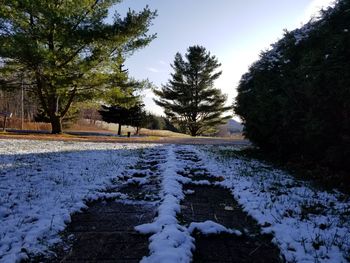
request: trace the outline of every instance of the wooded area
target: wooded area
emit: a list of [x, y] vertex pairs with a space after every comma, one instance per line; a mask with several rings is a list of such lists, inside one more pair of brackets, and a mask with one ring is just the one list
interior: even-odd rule
[[121, 68], [118, 59], [140, 48], [144, 47], [154, 39], [155, 35], [147, 34], [149, 26], [156, 13], [147, 8], [139, 12], [130, 10], [123, 19], [117, 12], [111, 25], [105, 22], [110, 7], [119, 2], [118, 0], [102, 1], [83, 0], [79, 1], [60, 1], [48, 0], [18, 1], [13, 0], [9, 1], [3, 1], [0, 7], [0, 30], [1, 86], [17, 88], [21, 82], [30, 87], [38, 100], [44, 116], [48, 118], [52, 126], [52, 133], [62, 133], [62, 120], [70, 110], [73, 103], [101, 96], [108, 90], [115, 88], [115, 82]]

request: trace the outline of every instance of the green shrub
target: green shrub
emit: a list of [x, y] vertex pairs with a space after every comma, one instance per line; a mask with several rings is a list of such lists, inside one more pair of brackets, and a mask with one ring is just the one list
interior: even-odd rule
[[248, 73], [242, 76], [238, 89], [238, 94], [235, 105], [235, 111], [242, 119], [245, 126], [244, 133], [252, 142], [263, 150], [272, 152], [277, 156], [287, 160], [294, 159], [311, 161], [338, 169], [350, 170], [350, 24], [350, 0], [337, 1], [335, 6], [324, 11], [319, 19], [312, 20], [301, 28], [290, 32], [285, 32], [284, 37], [273, 45], [271, 49], [262, 53], [260, 59], [251, 66]]

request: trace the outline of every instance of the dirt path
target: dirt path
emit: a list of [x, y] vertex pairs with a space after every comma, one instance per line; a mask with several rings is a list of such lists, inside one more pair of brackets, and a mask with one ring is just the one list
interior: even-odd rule
[[141, 234], [135, 231], [135, 226], [156, 221], [160, 214], [156, 211], [161, 205], [164, 199], [164, 173], [169, 172], [164, 170], [169, 158], [167, 150], [171, 149], [173, 153], [178, 176], [186, 179], [182, 185], [185, 195], [181, 202], [181, 212], [177, 214], [177, 223], [186, 231], [192, 222], [202, 222], [210, 220], [230, 229], [238, 230], [244, 234], [240, 235], [226, 233], [205, 235], [196, 230], [192, 233], [195, 249], [192, 253], [192, 262], [282, 262], [278, 249], [271, 242], [272, 236], [260, 234], [260, 229], [254, 220], [243, 211], [227, 189], [213, 185], [222, 179], [211, 174], [205, 169], [205, 165], [195, 151], [191, 151], [191, 147], [173, 146], [162, 146], [162, 147], [145, 150], [136, 166], [128, 168], [127, 172], [114, 181], [112, 186], [104, 191], [108, 193], [119, 193], [119, 198], [115, 200], [96, 201], [88, 204], [88, 209], [72, 216], [72, 221], [67, 228], [64, 234], [66, 245], [71, 244], [69, 250], [56, 247], [56, 256], [47, 262], [138, 262], [143, 258], [145, 262], [153, 262], [146, 257], [153, 253], [149, 248], [151, 240], [155, 240], [154, 236]]

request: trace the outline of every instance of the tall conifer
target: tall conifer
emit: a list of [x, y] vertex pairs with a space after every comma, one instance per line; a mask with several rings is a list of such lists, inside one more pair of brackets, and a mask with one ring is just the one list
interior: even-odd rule
[[185, 58], [179, 53], [177, 53], [172, 67], [174, 71], [171, 75], [171, 80], [159, 90], [153, 91], [160, 98], [155, 100], [156, 104], [164, 108], [166, 115], [183, 127], [193, 136], [214, 131], [216, 126], [225, 122], [230, 116], [223, 117], [222, 114], [232, 108], [225, 106], [226, 96], [218, 89], [214, 87], [214, 82], [221, 75], [221, 71], [217, 71], [221, 64], [220, 64], [215, 56], [212, 56], [203, 46], [192, 46], [188, 48]]

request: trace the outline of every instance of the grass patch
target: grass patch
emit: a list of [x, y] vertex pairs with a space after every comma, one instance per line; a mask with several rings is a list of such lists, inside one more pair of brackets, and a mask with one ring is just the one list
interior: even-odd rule
[[334, 188], [346, 194], [350, 194], [350, 175], [344, 171], [333, 170], [333, 169], [309, 161], [297, 159], [287, 161], [275, 155], [266, 153], [254, 147], [248, 147], [250, 148], [236, 149], [222, 148], [215, 151], [223, 158], [237, 158], [247, 160], [255, 159], [275, 168], [286, 171], [297, 179], [311, 182], [316, 187], [323, 190], [332, 191]]

